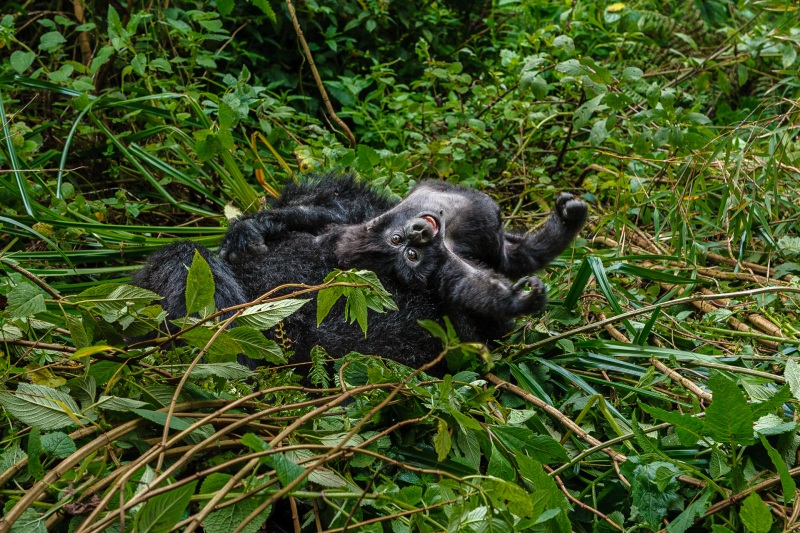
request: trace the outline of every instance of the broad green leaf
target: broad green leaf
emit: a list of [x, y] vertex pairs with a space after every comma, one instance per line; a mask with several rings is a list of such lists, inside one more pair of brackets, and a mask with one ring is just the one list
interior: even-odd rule
[[768, 507], [764, 502], [757, 492], [753, 492], [742, 503], [739, 513], [740, 518], [747, 530], [753, 533], [768, 533], [772, 525], [772, 517]]
[[779, 475], [781, 483], [784, 499], [784, 503], [790, 504], [794, 501], [796, 492], [796, 484], [790, 473], [786, 463], [781, 455], [776, 449], [771, 446], [765, 436], [759, 435], [762, 444], [766, 450], [775, 467], [776, 471]]
[[37, 314], [46, 311], [46, 306], [43, 293], [38, 287], [28, 283], [20, 283], [9, 292], [7, 296], [8, 300], [6, 309], [12, 318], [26, 318]]
[[448, 455], [452, 447], [452, 441], [447, 423], [443, 419], [439, 419], [437, 432], [434, 438], [434, 446], [437, 452], [437, 458], [439, 462], [443, 461]]
[[691, 415], [674, 411], [666, 411], [659, 408], [640, 403], [638, 404], [641, 409], [655, 418], [673, 424], [675, 427], [678, 438], [682, 445], [687, 446], [691, 446], [696, 445], [698, 441], [702, 439], [703, 435], [703, 421]]
[[208, 328], [203, 327], [199, 327], [186, 332], [180, 336], [188, 344], [199, 349], [207, 349], [206, 360], [213, 363], [222, 362], [235, 362], [238, 355], [242, 350], [238, 344], [229, 336], [228, 331], [216, 332]]
[[41, 461], [42, 446], [41, 443], [41, 436], [39, 428], [34, 426], [28, 435], [28, 444], [27, 449], [28, 463], [27, 467], [29, 473], [34, 479], [39, 480], [44, 476], [44, 470]]
[[484, 478], [481, 483], [486, 495], [498, 506], [507, 508], [513, 514], [520, 517], [531, 517], [533, 513], [533, 503], [528, 492], [517, 485], [501, 479], [493, 478]]
[[489, 458], [488, 466], [486, 471], [487, 475], [496, 477], [500, 479], [509, 480], [514, 480], [516, 476], [514, 469], [508, 460], [504, 456], [502, 452], [492, 443], [491, 448], [491, 454]]
[[[207, 533], [229, 533], [237, 529], [243, 522], [267, 497], [260, 495], [256, 495], [238, 502], [233, 505], [220, 509], [211, 513], [203, 522], [203, 530]], [[266, 521], [270, 514], [272, 506], [269, 506], [241, 529], [242, 533], [256, 533], [261, 530], [262, 524]]]
[[800, 365], [792, 359], [787, 359], [784, 370], [784, 377], [790, 388], [794, 399], [800, 401]]
[[750, 404], [753, 419], [757, 420], [765, 415], [773, 413], [780, 408], [791, 399], [792, 395], [789, 386], [783, 385], [778, 391], [765, 401]]
[[209, 264], [196, 248], [193, 259], [187, 274], [185, 294], [185, 299], [187, 314], [198, 313], [207, 308], [213, 308], [214, 303], [215, 285], [213, 276]]
[[603, 99], [604, 95], [600, 95], [584, 103], [574, 112], [573, 125], [575, 129], [579, 129], [585, 125], [591, 117]]
[[229, 336], [238, 344], [244, 354], [251, 359], [258, 360], [264, 360], [269, 363], [277, 365], [286, 364], [286, 360], [283, 351], [275, 341], [266, 338], [262, 332], [256, 329], [247, 327], [236, 327], [228, 331]]
[[147, 402], [144, 402], [127, 398], [101, 395], [97, 404], [97, 407], [101, 409], [106, 410], [125, 412], [144, 407], [148, 405]]
[[[296, 464], [288, 458], [282, 453], [277, 453], [272, 456], [273, 460], [273, 465], [276, 471], [276, 474], [282, 486], [286, 487], [305, 472], [305, 468]], [[298, 487], [298, 488], [304, 485], [307, 481], [307, 478]]]
[[[631, 483], [631, 492], [633, 500], [633, 504], [636, 508], [639, 516], [638, 520], [642, 520], [652, 528], [657, 528], [669, 510], [680, 498], [677, 492], [678, 485], [675, 479], [680, 473], [672, 464], [660, 461], [656, 461], [646, 464], [626, 465], [626, 469], [632, 469], [633, 473], [627, 477]], [[664, 470], [668, 471], [671, 476], [665, 476], [661, 471]], [[665, 486], [664, 482], [665, 478], [669, 479]]]
[[268, 0], [252, 0], [253, 5], [257, 7], [271, 20], [273, 24], [277, 22], [277, 17], [273, 9]]
[[711, 492], [706, 490], [693, 502], [689, 505], [674, 519], [666, 526], [666, 533], [683, 533], [693, 526], [695, 519], [704, 516], [705, 512]]
[[713, 372], [708, 382], [714, 398], [706, 411], [704, 422], [705, 431], [718, 443], [748, 445], [754, 442], [752, 413], [743, 393], [734, 382], [728, 379], [722, 374], [718, 372]]
[[134, 530], [138, 533], [167, 533], [182, 518], [189, 505], [191, 497], [194, 493], [197, 482], [194, 481], [149, 499], [136, 516]]
[[191, 372], [191, 377], [196, 378], [203, 378], [213, 376], [227, 380], [240, 380], [245, 379], [253, 375], [253, 372], [246, 367], [236, 362], [226, 362], [222, 363], [211, 363], [199, 364], [194, 367]]
[[41, 436], [41, 443], [42, 449], [48, 456], [58, 458], [65, 458], [67, 457], [76, 451], [76, 445], [67, 434], [60, 432], [49, 432]]
[[27, 508], [17, 521], [15, 521], [8, 531], [11, 533], [47, 533], [47, 529], [46, 525], [45, 516], [31, 508]]
[[497, 437], [511, 454], [523, 453], [543, 464], [565, 462], [569, 460], [564, 448], [549, 435], [537, 435], [527, 428], [520, 426], [504, 426], [494, 425], [489, 428]]
[[51, 52], [56, 50], [62, 44], [66, 42], [66, 40], [62, 34], [58, 31], [51, 31], [42, 35], [40, 39], [39, 49]]
[[17, 50], [11, 54], [10, 60], [12, 68], [19, 74], [23, 74], [31, 65], [37, 55], [32, 51], [23, 51]]
[[273, 327], [279, 322], [292, 314], [310, 300], [304, 299], [287, 299], [278, 301], [264, 303], [255, 305], [245, 310], [237, 319], [237, 323], [244, 326], [248, 326], [263, 330], [269, 329]]
[[0, 393], [0, 402], [6, 409], [10, 413], [24, 423], [46, 431], [58, 429], [78, 424], [79, 407], [69, 395], [56, 389], [39, 385], [20, 383], [15, 393]]
[[644, 73], [640, 68], [634, 67], [625, 67], [622, 72], [622, 79], [628, 81], [635, 81], [641, 79]]

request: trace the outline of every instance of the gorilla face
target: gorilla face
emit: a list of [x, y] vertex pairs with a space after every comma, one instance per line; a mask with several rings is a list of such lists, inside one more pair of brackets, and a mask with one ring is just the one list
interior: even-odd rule
[[341, 264], [345, 267], [356, 265], [360, 268], [367, 268], [379, 274], [387, 274], [396, 278], [405, 286], [424, 287], [445, 258], [446, 252], [443, 243], [444, 228], [442, 219], [435, 213], [424, 211], [410, 215], [406, 212], [388, 212], [362, 224], [348, 229], [338, 243], [337, 252]]

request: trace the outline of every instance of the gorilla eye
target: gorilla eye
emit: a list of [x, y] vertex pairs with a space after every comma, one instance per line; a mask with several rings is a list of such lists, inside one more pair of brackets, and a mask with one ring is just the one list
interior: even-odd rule
[[413, 261], [417, 261], [419, 258], [419, 254], [416, 249], [410, 248], [406, 251], [406, 256], [409, 260]]
[[402, 235], [398, 234], [393, 234], [390, 239], [391, 243], [397, 245], [397, 244], [401, 244], [404, 240]]

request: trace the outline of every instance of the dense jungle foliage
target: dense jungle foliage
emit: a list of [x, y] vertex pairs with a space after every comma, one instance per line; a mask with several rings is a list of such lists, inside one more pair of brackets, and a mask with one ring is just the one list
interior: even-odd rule
[[[800, 200], [800, 5], [788, 0], [725, 0], [606, 2], [587, 0], [295, 0], [126, 2], [4, 1], [0, 15], [0, 457], [0, 532], [203, 531], [218, 533], [269, 531], [457, 532], [568, 531], [795, 531], [800, 525], [797, 485], [800, 317]], [[231, 330], [209, 304], [209, 272], [193, 266], [187, 296], [203, 319], [180, 320], [182, 344], [125, 341], [152, 330], [164, 317], [155, 295], [125, 283], [151, 251], [179, 237], [217, 246], [231, 216], [254, 211], [304, 171], [349, 170], [398, 196], [422, 179], [446, 180], [487, 191], [499, 202], [510, 228], [532, 228], [543, 219], [559, 191], [578, 193], [591, 205], [590, 222], [573, 247], [543, 274], [551, 302], [545, 314], [520, 318], [517, 330], [490, 353], [438, 330], [452, 374], [436, 380], [422, 371], [356, 353], [327, 366], [324, 351], [316, 352], [308, 383], [297, 377], [287, 345], [267, 340], [257, 329], [278, 327], [293, 305], [262, 301]], [[348, 292], [354, 319], [369, 316], [364, 302], [380, 296], [379, 288], [334, 287], [327, 283], [304, 296], [325, 301]], [[268, 366], [253, 373], [234, 362], [241, 351]]]

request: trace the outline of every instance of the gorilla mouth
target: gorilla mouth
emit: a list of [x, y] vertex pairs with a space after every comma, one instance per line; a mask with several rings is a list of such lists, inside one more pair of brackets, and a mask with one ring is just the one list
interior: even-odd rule
[[423, 215], [419, 218], [421, 218], [427, 222], [430, 226], [433, 231], [434, 236], [438, 234], [439, 230], [439, 224], [436, 218], [430, 215]]

